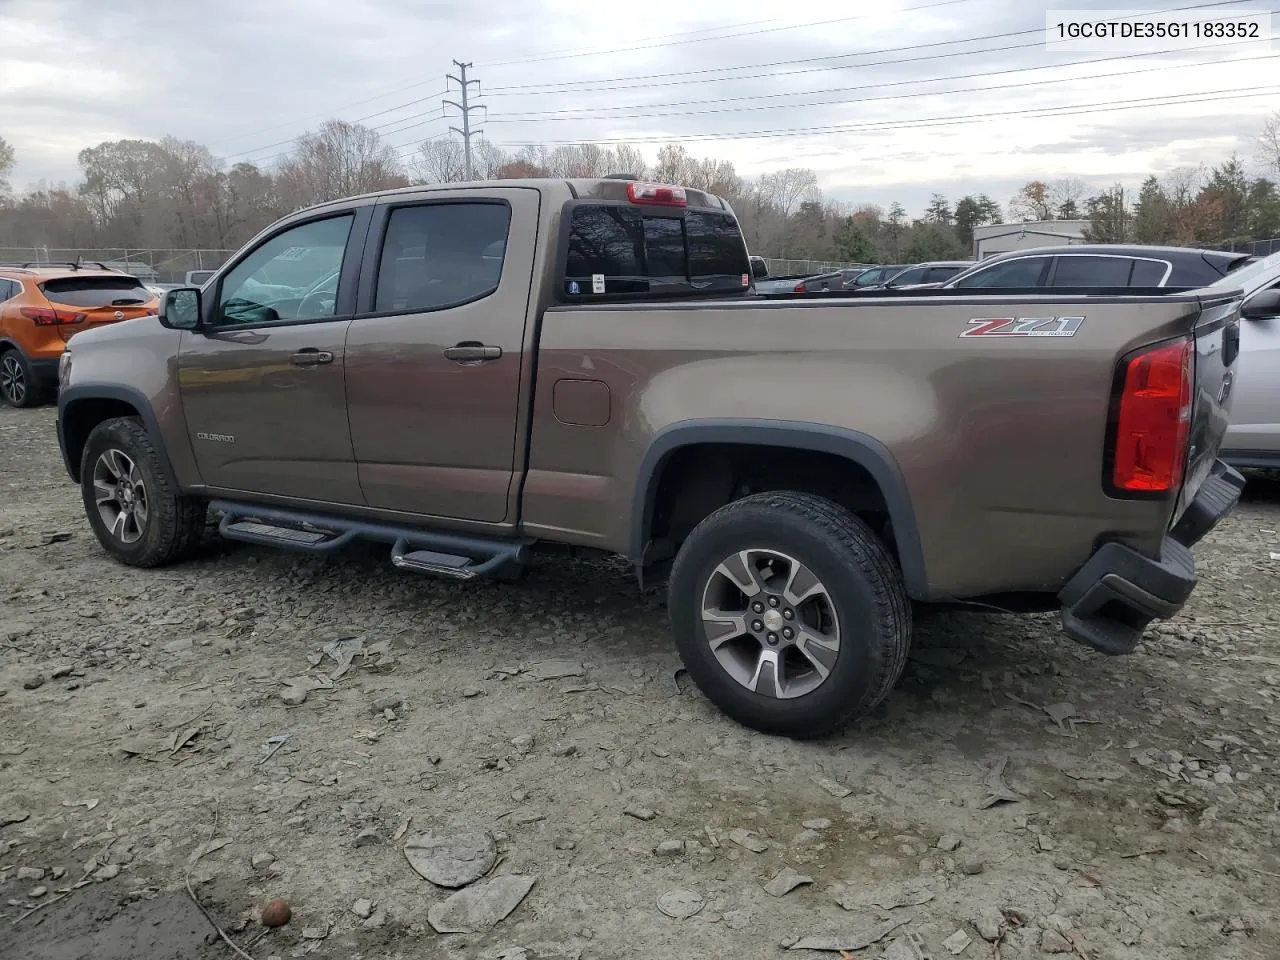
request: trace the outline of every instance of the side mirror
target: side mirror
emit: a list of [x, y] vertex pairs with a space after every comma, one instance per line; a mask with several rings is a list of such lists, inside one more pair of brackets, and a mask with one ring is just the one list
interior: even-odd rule
[[163, 325], [172, 329], [189, 330], [196, 330], [200, 328], [202, 315], [201, 290], [197, 286], [175, 288], [166, 291], [161, 300], [159, 311], [159, 319]]
[[1280, 288], [1272, 288], [1258, 293], [1244, 303], [1241, 312], [1241, 316], [1246, 319], [1257, 320], [1280, 318]]

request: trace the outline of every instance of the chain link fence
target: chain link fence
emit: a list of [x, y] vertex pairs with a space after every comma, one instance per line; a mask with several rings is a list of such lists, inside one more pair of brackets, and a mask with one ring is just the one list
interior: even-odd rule
[[41, 246], [37, 247], [0, 247], [0, 263], [13, 263], [44, 262], [100, 264], [132, 274], [145, 283], [183, 283], [189, 271], [213, 270], [225, 263], [235, 251], [214, 249], [134, 248], [58, 248]]
[[1272, 239], [1234, 243], [1230, 243], [1214, 245], [1211, 249], [1216, 249], [1233, 252], [1243, 252], [1258, 257], [1265, 257], [1275, 253], [1280, 253], [1280, 238], [1272, 238]]

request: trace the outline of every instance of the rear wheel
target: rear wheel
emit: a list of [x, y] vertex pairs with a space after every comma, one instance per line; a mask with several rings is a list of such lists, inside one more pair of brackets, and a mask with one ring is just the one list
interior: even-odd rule
[[203, 500], [183, 495], [172, 485], [150, 436], [136, 417], [108, 419], [93, 429], [87, 440], [81, 460], [82, 497], [89, 522], [101, 545], [117, 560], [136, 567], [157, 567], [183, 559], [199, 545], [206, 524], [207, 506]]
[[778, 492], [751, 496], [722, 507], [698, 525], [681, 547], [671, 573], [668, 608], [678, 650], [692, 678], [711, 701], [736, 721], [760, 731], [803, 740], [833, 733], [866, 714], [886, 696], [902, 673], [911, 638], [910, 608], [901, 577], [887, 549], [864, 522], [837, 504], [809, 494]]
[[33, 407], [43, 402], [45, 391], [36, 381], [30, 365], [21, 352], [14, 348], [10, 348], [0, 353], [0, 400], [11, 407], [22, 408]]

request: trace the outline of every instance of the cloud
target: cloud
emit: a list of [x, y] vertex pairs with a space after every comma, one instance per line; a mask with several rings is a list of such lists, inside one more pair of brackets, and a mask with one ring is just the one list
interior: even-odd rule
[[[361, 118], [407, 155], [421, 138], [448, 134], [439, 98], [455, 58], [472, 62], [488, 112], [483, 134], [500, 145], [634, 138], [652, 156], [663, 140], [686, 140], [692, 153], [731, 159], [746, 175], [786, 166], [811, 166], [833, 197], [873, 201], [894, 191], [910, 209], [920, 209], [932, 191], [986, 190], [994, 196], [1030, 178], [1075, 175], [1102, 183], [1247, 151], [1266, 114], [1280, 107], [1280, 52], [1265, 44], [1154, 56], [1050, 51], [1043, 45], [1044, 12], [1060, 5], [1052, 0], [894, 0], [858, 7], [799, 2], [780, 7], [772, 0], [654, 0], [637, 8], [570, 0], [315, 0], [221, 0], [214, 13], [195, 4], [157, 4], [150, 0], [9, 0], [0, 10], [0, 34], [9, 40], [0, 70], [0, 102], [5, 102], [5, 136], [18, 152], [14, 182], [76, 179], [78, 150], [106, 139], [171, 135], [203, 142], [230, 162], [273, 163], [295, 137], [328, 117]], [[1186, 6], [1190, 0], [1144, 1], [1152, 10]], [[1268, 97], [1219, 93], [1239, 88], [1277, 91]], [[1194, 100], [1212, 94], [1220, 98], [1179, 105], [1151, 98]], [[1076, 5], [1109, 10], [1101, 0]]]

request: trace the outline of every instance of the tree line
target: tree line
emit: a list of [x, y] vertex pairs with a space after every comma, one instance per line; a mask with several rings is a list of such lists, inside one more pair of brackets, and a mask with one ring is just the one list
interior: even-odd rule
[[[797, 166], [746, 178], [729, 161], [696, 157], [679, 142], [661, 146], [652, 162], [634, 145], [529, 146], [512, 153], [480, 139], [472, 151], [473, 177], [487, 180], [532, 177], [594, 177], [618, 173], [694, 187], [727, 198], [738, 215], [752, 252], [775, 258], [883, 262], [970, 258], [975, 227], [986, 224], [1057, 219], [1086, 220], [1085, 236], [1096, 241], [1225, 246], [1280, 236], [1280, 116], [1267, 120], [1256, 142], [1264, 175], [1253, 177], [1235, 155], [1215, 166], [1179, 169], [1146, 180], [1135, 194], [1121, 185], [1094, 193], [1078, 178], [1030, 181], [1003, 205], [984, 192], [951, 199], [935, 193], [921, 216], [911, 217], [902, 204], [877, 205], [839, 202], [822, 194], [815, 171]], [[426, 140], [405, 157], [367, 126], [333, 119], [300, 137], [270, 167], [242, 161], [228, 167], [205, 145], [172, 137], [108, 141], [79, 151], [80, 180], [75, 185], [42, 183], [16, 192], [8, 182], [17, 160], [13, 147], [0, 138], [0, 247], [235, 249], [272, 220], [306, 206], [358, 193], [422, 183], [457, 182], [467, 178], [462, 143], [452, 139]]]

